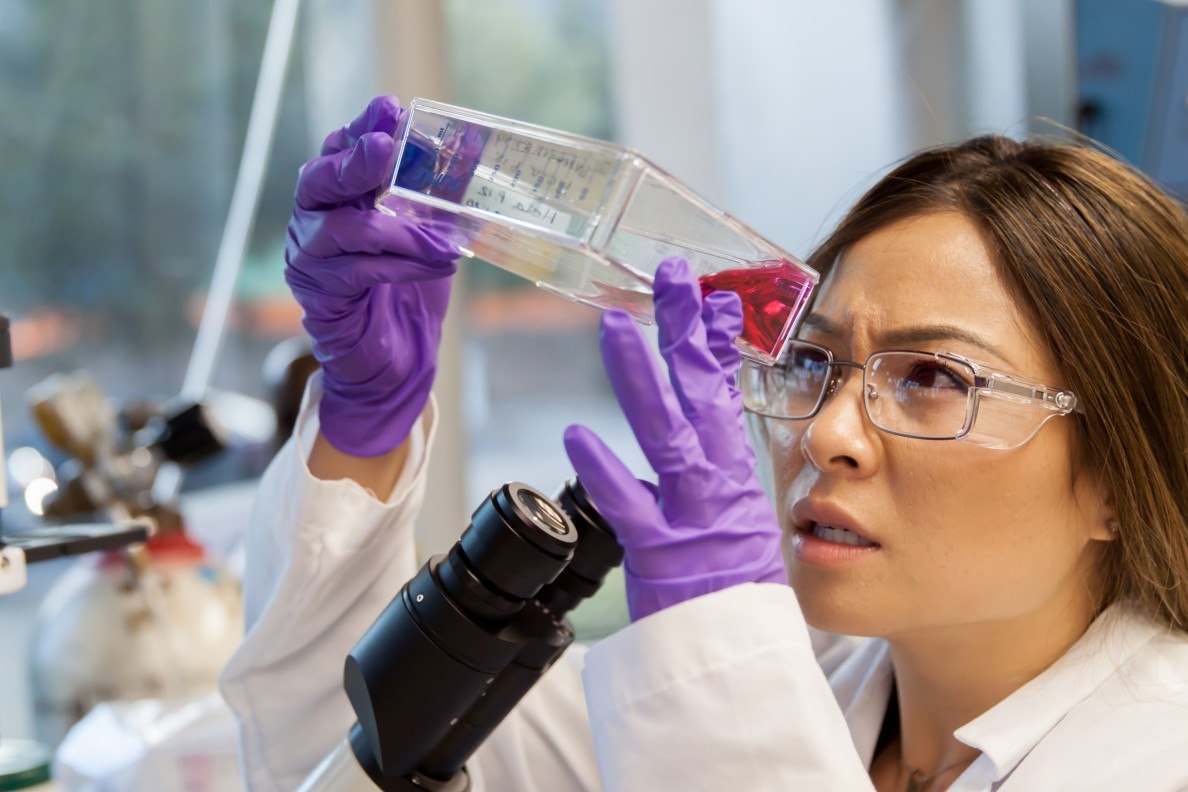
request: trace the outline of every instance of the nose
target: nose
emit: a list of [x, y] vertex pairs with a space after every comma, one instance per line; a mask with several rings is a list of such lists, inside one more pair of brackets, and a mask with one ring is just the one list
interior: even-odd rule
[[817, 415], [812, 419], [802, 438], [801, 449], [807, 461], [821, 472], [853, 478], [865, 478], [877, 472], [881, 462], [879, 441], [876, 430], [867, 417], [863, 400], [863, 378], [860, 370], [840, 369], [841, 380], [834, 385]]

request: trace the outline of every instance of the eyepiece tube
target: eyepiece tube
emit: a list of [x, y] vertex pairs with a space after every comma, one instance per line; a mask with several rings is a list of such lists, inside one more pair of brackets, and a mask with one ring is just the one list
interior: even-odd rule
[[578, 532], [562, 510], [545, 496], [523, 484], [512, 482], [493, 492], [475, 511], [471, 525], [464, 533], [455, 547], [463, 558], [489, 587], [509, 597], [523, 600], [535, 595], [543, 585], [553, 580], [571, 559], [578, 540]]

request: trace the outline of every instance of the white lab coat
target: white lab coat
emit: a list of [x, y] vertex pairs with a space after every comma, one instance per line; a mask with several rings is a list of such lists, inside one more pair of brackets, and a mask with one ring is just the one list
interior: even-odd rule
[[[769, 584], [739, 586], [681, 604], [642, 620], [588, 649], [572, 647], [469, 762], [476, 791], [651, 790], [871, 790], [868, 771], [893, 684], [890, 657], [884, 640], [811, 638], [790, 588]], [[343, 658], [374, 618], [415, 572], [412, 524], [421, 503], [434, 417], [432, 404], [414, 428], [408, 465], [388, 502], [382, 503], [352, 481], [317, 481], [304, 465], [317, 432], [318, 377], [314, 377], [293, 440], [279, 453], [263, 479], [248, 546], [247, 637], [221, 677], [221, 690], [240, 720], [245, 772], [253, 791], [292, 790], [342, 738], [354, 719], [340, 685]], [[1065, 657], [1004, 701], [956, 732], [958, 739], [984, 752], [949, 788], [956, 790], [1188, 790], [1188, 641], [1117, 605], [1101, 616]]]

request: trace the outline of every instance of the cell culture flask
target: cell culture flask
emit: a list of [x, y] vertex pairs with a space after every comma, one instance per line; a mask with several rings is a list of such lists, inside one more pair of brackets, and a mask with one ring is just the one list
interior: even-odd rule
[[515, 273], [548, 290], [596, 307], [622, 309], [644, 324], [654, 321], [651, 286], [658, 263], [670, 256], [685, 257], [705, 293], [733, 290], [743, 299], [744, 329], [737, 343], [744, 354], [769, 365], [775, 362], [818, 281], [818, 273], [697, 195], [692, 190], [635, 151], [614, 144], [423, 99], [412, 100], [394, 134], [398, 144], [388, 178], [377, 196], [376, 207], [389, 214], [415, 217], [462, 248], [465, 253]]

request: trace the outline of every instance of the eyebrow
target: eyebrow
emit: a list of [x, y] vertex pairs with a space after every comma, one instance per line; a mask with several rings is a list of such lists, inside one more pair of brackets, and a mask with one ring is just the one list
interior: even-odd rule
[[[972, 345], [989, 352], [1004, 362], [1010, 363], [1009, 359], [995, 346], [977, 334], [958, 326], [940, 323], [930, 323], [908, 326], [894, 329], [882, 334], [882, 342], [894, 346], [905, 346], [917, 342], [955, 340]], [[820, 314], [813, 313], [805, 317], [802, 323], [802, 327], [815, 329], [834, 338], [841, 338], [843, 334], [842, 328], [831, 320]]]

